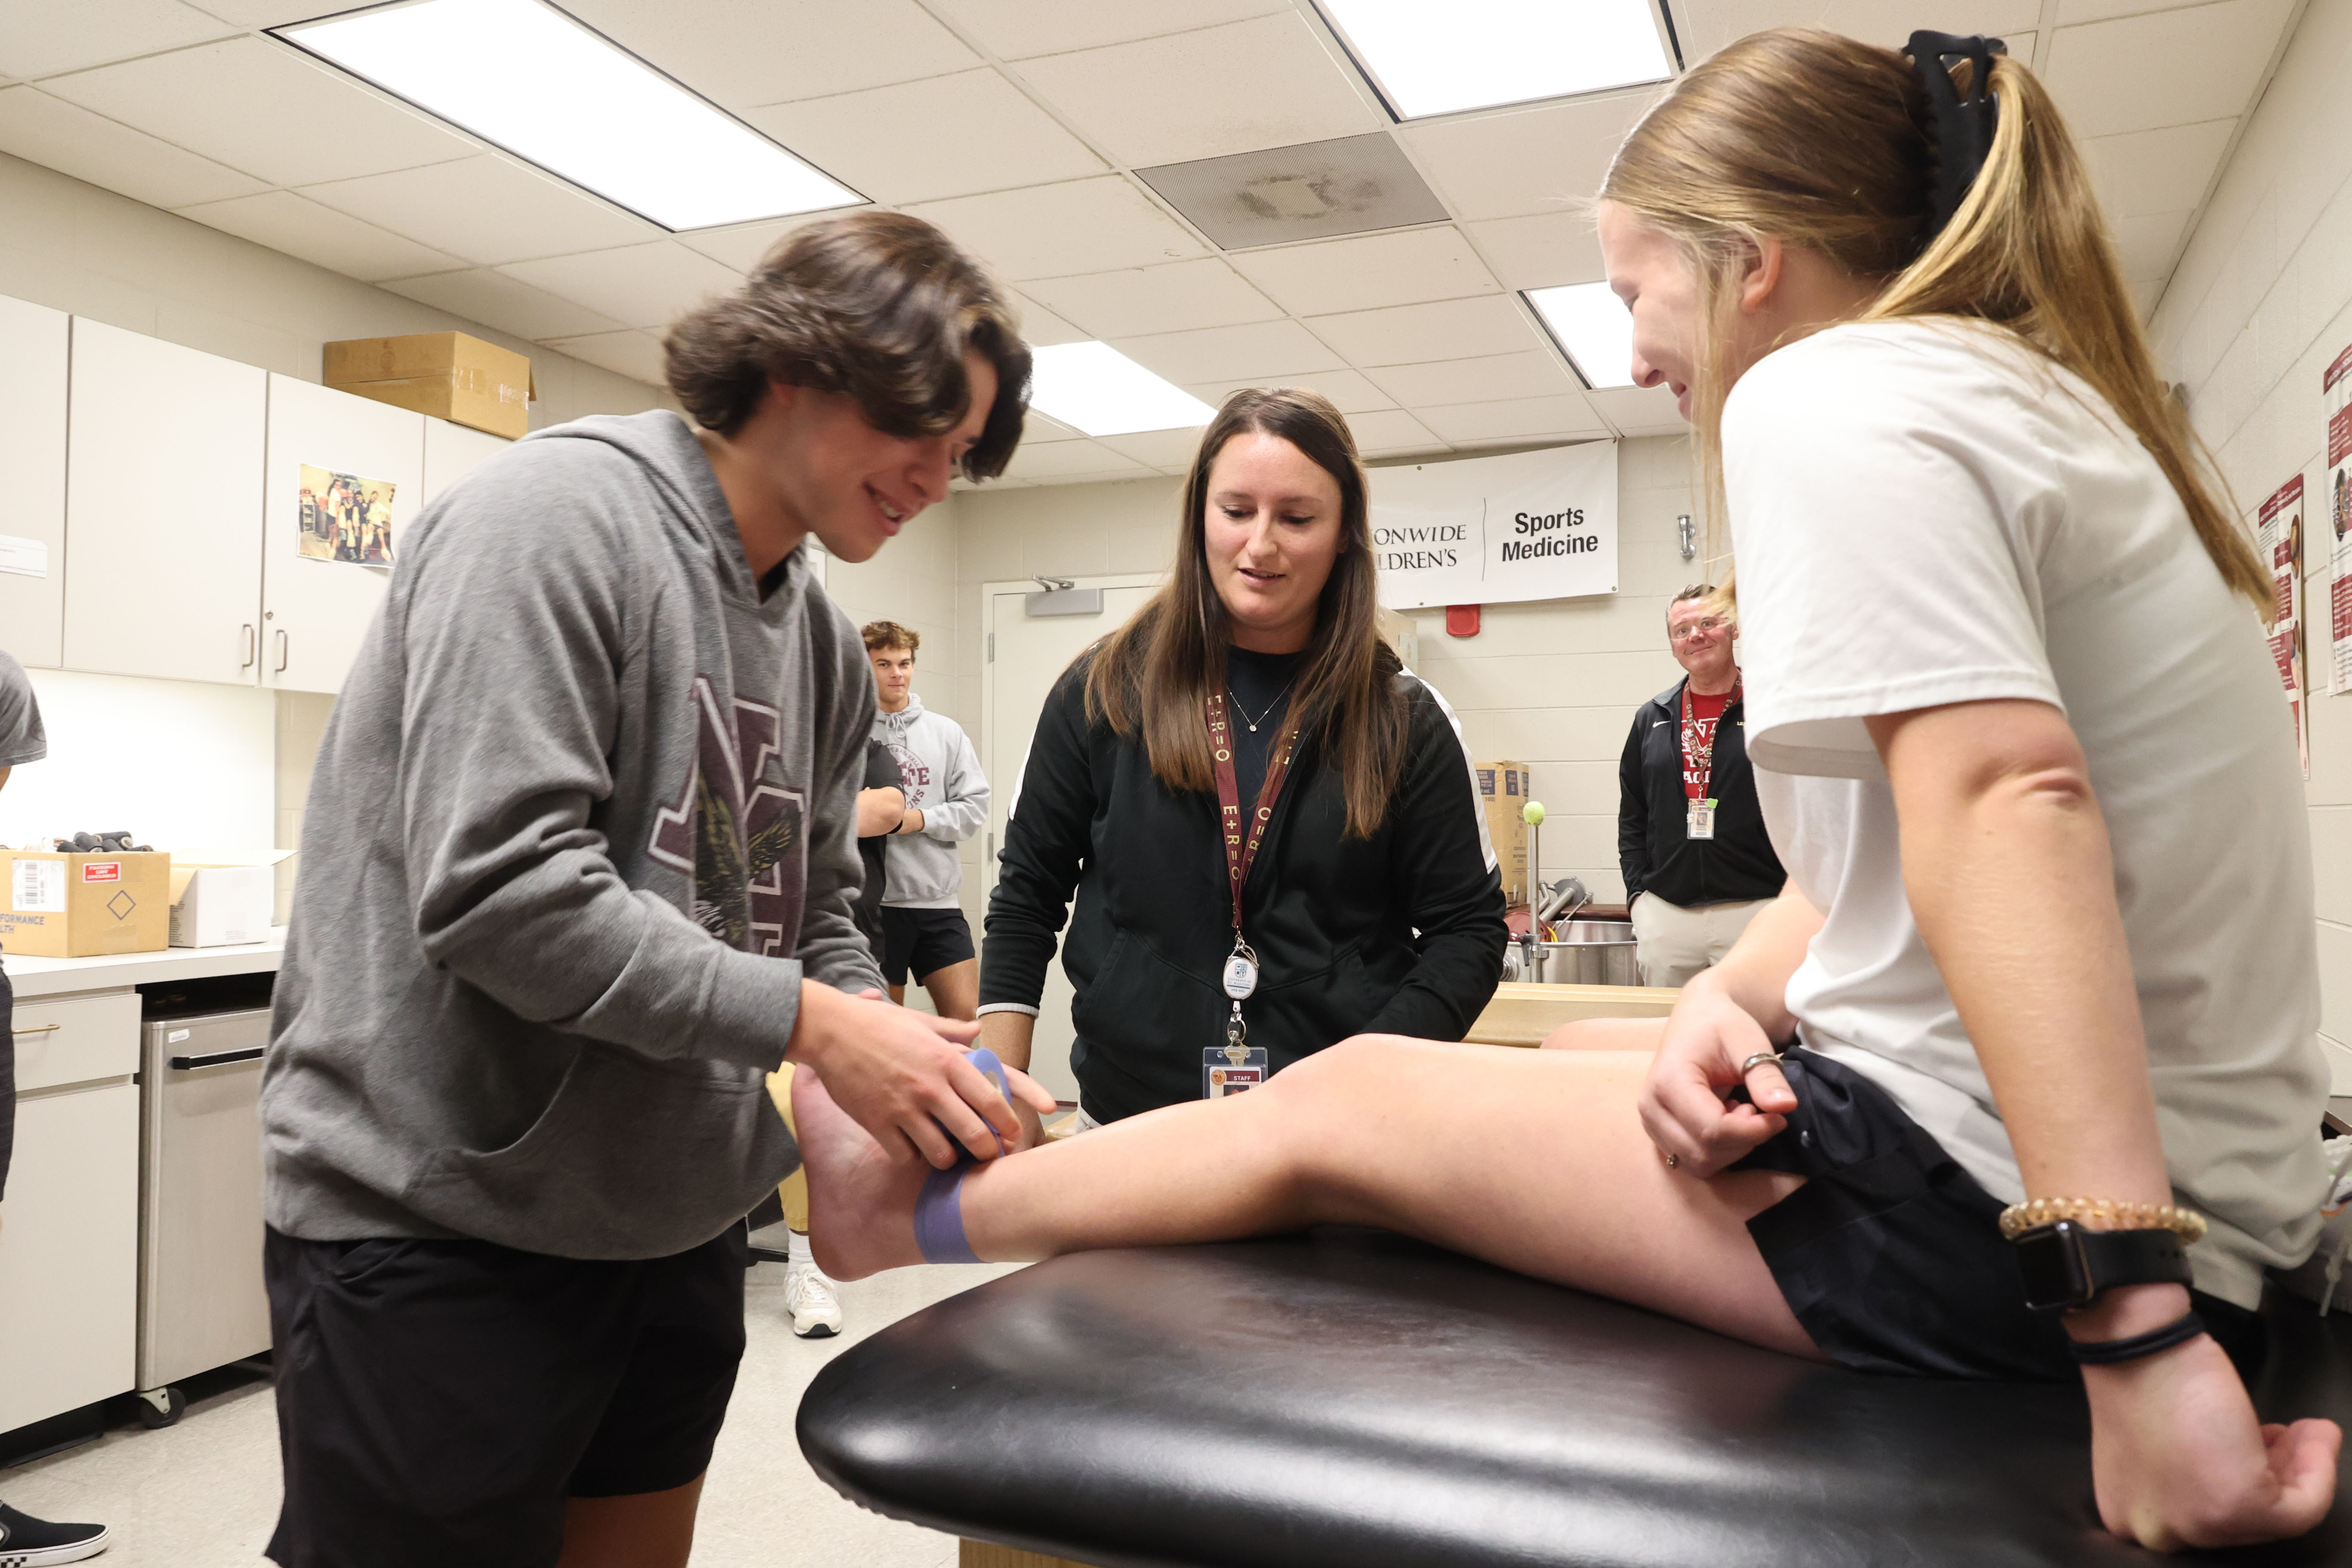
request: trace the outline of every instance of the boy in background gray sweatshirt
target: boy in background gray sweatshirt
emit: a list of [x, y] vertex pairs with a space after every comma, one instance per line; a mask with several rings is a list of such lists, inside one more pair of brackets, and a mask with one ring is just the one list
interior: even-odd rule
[[799, 230], [753, 270], [743, 290], [678, 322], [667, 343], [672, 387], [701, 428], [666, 412], [587, 419], [532, 435], [438, 498], [405, 535], [392, 587], [338, 703], [316, 767], [263, 1094], [271, 1300], [287, 1498], [269, 1554], [282, 1564], [522, 1564], [630, 1540], [685, 1561], [699, 1487], [742, 1351], [743, 1215], [798, 1163], [762, 1081], [784, 1059], [806, 1066], [885, 1145], [940, 1165], [1019, 1131], [1014, 1112], [962, 1056], [971, 1028], [890, 1007], [851, 910], [861, 882], [853, 817], [876, 694], [859, 637], [808, 575], [804, 539], [861, 562], [944, 491], [950, 473], [997, 474], [1018, 442], [1029, 360], [994, 285], [936, 228], [903, 215], [866, 213]]

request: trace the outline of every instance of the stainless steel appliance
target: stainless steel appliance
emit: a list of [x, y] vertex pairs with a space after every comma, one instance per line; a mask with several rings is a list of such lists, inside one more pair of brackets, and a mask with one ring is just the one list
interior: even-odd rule
[[137, 1381], [142, 1419], [158, 1426], [176, 1418], [185, 1401], [173, 1384], [194, 1374], [258, 1354], [270, 1347], [270, 1328], [262, 1276], [262, 1176], [257, 1099], [270, 1014], [266, 1006], [205, 1011], [200, 996], [151, 997], [143, 1028], [142, 1184]]
[[1559, 984], [1639, 985], [1641, 981], [1635, 955], [1637, 944], [1630, 920], [1576, 920], [1554, 926], [1559, 940], [1541, 943], [1541, 974], [1548, 983]]

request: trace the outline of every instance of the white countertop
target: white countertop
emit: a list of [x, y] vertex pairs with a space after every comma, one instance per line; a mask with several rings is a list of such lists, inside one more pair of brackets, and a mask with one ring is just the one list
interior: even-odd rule
[[127, 988], [145, 984], [277, 971], [281, 963], [287, 928], [278, 927], [264, 942], [199, 948], [174, 947], [148, 952], [61, 959], [11, 955], [5, 962], [6, 974], [16, 997], [24, 999], [87, 991]]

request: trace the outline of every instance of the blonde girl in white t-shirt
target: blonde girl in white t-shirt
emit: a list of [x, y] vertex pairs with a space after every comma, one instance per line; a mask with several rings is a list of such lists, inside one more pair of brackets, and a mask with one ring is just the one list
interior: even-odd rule
[[[1612, 284], [1633, 310], [1636, 378], [1675, 389], [1735, 531], [1749, 687], [1749, 746], [1791, 888], [1664, 1022], [1577, 1029], [1576, 1049], [1517, 1052], [1376, 1037], [1341, 1042], [1240, 1098], [1169, 1109], [950, 1173], [892, 1161], [800, 1074], [797, 1103], [819, 1261], [844, 1279], [925, 1258], [1030, 1259], [1095, 1247], [1221, 1239], [1325, 1221], [1381, 1225], [1782, 1351], [1892, 1373], [2071, 1379], [2084, 1354], [2099, 1516], [2112, 1531], [2159, 1548], [2262, 1541], [2306, 1531], [2330, 1506], [2340, 1432], [2326, 1420], [2260, 1427], [2229, 1350], [2254, 1355], [2262, 1272], [2312, 1249], [2326, 1075], [2317, 1054], [2310, 879], [2290, 737], [2254, 615], [2268, 584], [2167, 405], [2076, 151], [2031, 73], [1973, 41], [1928, 40], [1921, 61], [1823, 33], [1780, 29], [1739, 41], [1688, 72], [1629, 136], [1604, 186], [1598, 223]], [[2071, 1247], [2061, 1221], [2101, 1258], [2074, 1311], [2028, 1311], [2018, 1263]], [[2041, 1279], [2044, 1307], [2085, 1282]]]

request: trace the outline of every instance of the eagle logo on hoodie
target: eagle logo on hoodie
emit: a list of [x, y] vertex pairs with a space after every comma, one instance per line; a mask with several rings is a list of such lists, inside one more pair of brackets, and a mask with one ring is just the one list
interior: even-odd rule
[[727, 710], [708, 677], [697, 676], [691, 691], [698, 716], [698, 759], [676, 802], [657, 810], [649, 855], [693, 878], [692, 916], [706, 931], [730, 946], [768, 956], [788, 956], [795, 951], [806, 886], [805, 794], [782, 779], [778, 710], [738, 697]]

